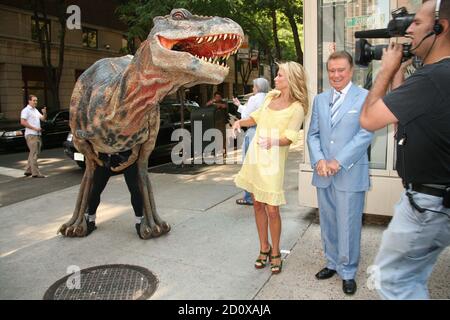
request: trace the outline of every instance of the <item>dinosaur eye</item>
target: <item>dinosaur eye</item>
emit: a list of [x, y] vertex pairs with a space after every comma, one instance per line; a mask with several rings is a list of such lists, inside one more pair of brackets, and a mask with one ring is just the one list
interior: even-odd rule
[[171, 15], [174, 20], [184, 20], [188, 19], [191, 15], [188, 10], [182, 9], [174, 9], [173, 11], [172, 9]]

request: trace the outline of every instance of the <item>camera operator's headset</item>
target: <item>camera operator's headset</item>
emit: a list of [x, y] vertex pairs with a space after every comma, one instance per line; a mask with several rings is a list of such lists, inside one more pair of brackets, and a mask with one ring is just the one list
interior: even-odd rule
[[443, 28], [442, 24], [439, 23], [440, 16], [440, 12], [441, 0], [437, 0], [436, 2], [435, 15], [435, 23], [433, 27], [433, 31], [432, 31], [436, 36], [442, 33], [444, 28]]
[[433, 28], [434, 29], [427, 34], [426, 34], [419, 43], [418, 45], [413, 48], [410, 49], [411, 52], [419, 48], [426, 39], [434, 35], [436, 37], [441, 34], [444, 30], [444, 27], [439, 23], [440, 15], [440, 9], [442, 0], [437, 0], [436, 2], [435, 15], [435, 20]]

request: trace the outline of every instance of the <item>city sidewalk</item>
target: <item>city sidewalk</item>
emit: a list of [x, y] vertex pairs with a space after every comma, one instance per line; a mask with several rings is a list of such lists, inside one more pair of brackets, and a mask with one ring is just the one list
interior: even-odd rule
[[[258, 242], [252, 207], [235, 205], [235, 200], [241, 196], [241, 191], [234, 186], [233, 179], [241, 165], [216, 165], [196, 174], [176, 174], [150, 173], [158, 212], [172, 227], [171, 233], [159, 238], [146, 241], [138, 239], [134, 227], [134, 219], [127, 188], [122, 175], [113, 177], [103, 193], [101, 204], [97, 212], [97, 230], [87, 238], [65, 238], [56, 234], [58, 227], [69, 219], [73, 211], [78, 190], [78, 185], [0, 208], [0, 299], [42, 299], [45, 292], [55, 281], [67, 275], [68, 266], [76, 265], [82, 269], [105, 264], [127, 264], [141, 266], [153, 272], [160, 281], [152, 299], [378, 299], [376, 292], [367, 288], [367, 269], [371, 264], [377, 252], [384, 227], [367, 225], [363, 227], [361, 262], [357, 278], [358, 292], [351, 298], [342, 293], [340, 278], [336, 277], [318, 282], [313, 275], [325, 265], [321, 245], [319, 224], [315, 223], [315, 209], [298, 206], [298, 165], [303, 153], [300, 146], [291, 150], [286, 170], [285, 189], [288, 204], [280, 209], [283, 221], [282, 244], [284, 261], [282, 274], [271, 276], [270, 269], [256, 270], [253, 265], [259, 251]], [[447, 249], [440, 257], [429, 283], [431, 297], [435, 299], [450, 299], [450, 249]]]

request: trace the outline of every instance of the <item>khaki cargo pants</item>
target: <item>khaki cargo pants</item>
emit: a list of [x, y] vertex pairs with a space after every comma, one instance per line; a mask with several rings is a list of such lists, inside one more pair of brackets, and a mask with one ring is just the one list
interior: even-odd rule
[[26, 170], [25, 173], [30, 173], [34, 176], [41, 175], [41, 174], [38, 167], [38, 161], [37, 163], [39, 153], [41, 152], [42, 141], [40, 136], [34, 135], [28, 135], [25, 137], [27, 144], [27, 145], [30, 151], [28, 159], [28, 165]]

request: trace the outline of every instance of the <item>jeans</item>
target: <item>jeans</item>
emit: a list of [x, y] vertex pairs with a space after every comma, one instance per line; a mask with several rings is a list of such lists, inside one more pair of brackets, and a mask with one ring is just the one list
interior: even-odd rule
[[[256, 131], [256, 126], [254, 126], [248, 128], [245, 135], [243, 145], [243, 159], [244, 159], [250, 145], [251, 141], [252, 141]], [[245, 202], [252, 203], [253, 201], [251, 195], [252, 194], [244, 190], [244, 196], [243, 198]]]
[[[374, 266], [378, 273], [375, 278], [379, 285], [377, 289], [380, 296], [385, 299], [429, 299], [427, 285], [428, 279], [440, 253], [450, 244], [450, 218], [443, 214], [426, 211], [421, 213], [413, 208], [404, 192], [396, 206], [394, 216], [388, 228], [383, 234], [382, 242]], [[450, 209], [443, 207], [442, 198], [411, 191], [415, 201], [420, 207], [443, 212], [450, 216]]]

